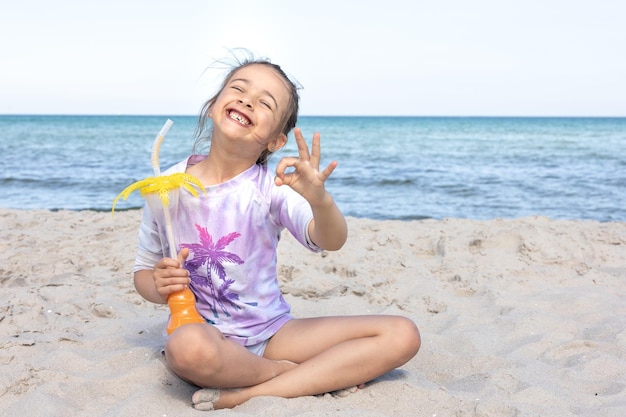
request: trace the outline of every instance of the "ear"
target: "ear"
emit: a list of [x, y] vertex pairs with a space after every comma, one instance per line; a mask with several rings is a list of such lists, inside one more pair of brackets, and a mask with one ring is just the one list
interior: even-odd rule
[[267, 149], [271, 152], [276, 152], [282, 148], [286, 143], [287, 141], [287, 137], [285, 134], [281, 133], [281, 134], [274, 139], [274, 140], [269, 142]]

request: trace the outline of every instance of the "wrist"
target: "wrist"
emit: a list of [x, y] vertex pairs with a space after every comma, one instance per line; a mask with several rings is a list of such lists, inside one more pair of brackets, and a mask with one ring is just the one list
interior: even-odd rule
[[332, 196], [329, 192], [325, 191], [323, 197], [319, 198], [312, 202], [310, 200], [309, 203], [310, 205], [313, 210], [334, 207], [335, 205], [334, 200]]

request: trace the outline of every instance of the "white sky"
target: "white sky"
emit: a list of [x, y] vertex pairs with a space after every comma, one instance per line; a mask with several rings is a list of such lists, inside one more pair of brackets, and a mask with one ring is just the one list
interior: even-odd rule
[[221, 1], [203, 0], [0, 0], [0, 114], [124, 114], [195, 115], [206, 98], [213, 92], [218, 71], [205, 71], [215, 58], [225, 58], [228, 48], [244, 47], [279, 64], [303, 85], [301, 107], [302, 115], [453, 115], [626, 116], [626, 2], [619, 0], [512, 0], [362, 1], [321, 0]]

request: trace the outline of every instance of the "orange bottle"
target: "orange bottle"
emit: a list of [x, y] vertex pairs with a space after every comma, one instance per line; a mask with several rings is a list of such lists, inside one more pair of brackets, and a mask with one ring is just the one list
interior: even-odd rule
[[206, 323], [205, 319], [199, 314], [196, 308], [196, 303], [195, 296], [189, 288], [184, 289], [184, 290], [170, 294], [168, 298], [168, 305], [170, 309], [170, 317], [166, 331], [168, 335], [169, 335], [180, 326], [192, 323]]

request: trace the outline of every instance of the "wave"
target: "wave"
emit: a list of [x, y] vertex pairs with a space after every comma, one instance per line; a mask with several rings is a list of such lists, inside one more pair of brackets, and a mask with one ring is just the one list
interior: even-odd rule
[[415, 179], [407, 178], [383, 178], [375, 179], [377, 178], [350, 176], [352, 177], [339, 177], [332, 180], [339, 182], [343, 186], [367, 186], [371, 187], [380, 186], [409, 186], [417, 184], [417, 181]]
[[[48, 210], [54, 212], [65, 211], [82, 212], [82, 211], [105, 212], [111, 212], [111, 208], [106, 208], [95, 206], [94, 207], [78, 208], [71, 209], [63, 208], [52, 208]], [[143, 208], [143, 204], [139, 206], [133, 206], [121, 208], [116, 207], [115, 212], [137, 211]]]

